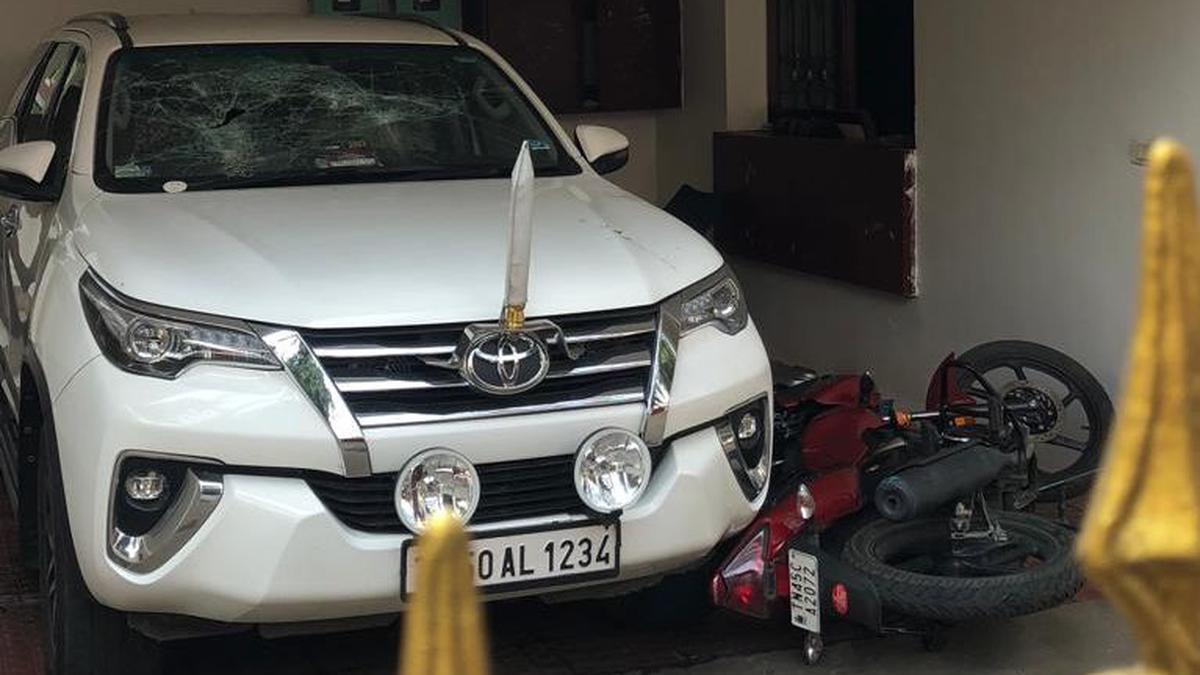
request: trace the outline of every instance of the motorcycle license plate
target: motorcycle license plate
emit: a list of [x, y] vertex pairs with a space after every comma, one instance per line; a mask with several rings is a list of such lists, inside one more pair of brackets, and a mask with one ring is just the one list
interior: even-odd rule
[[812, 633], [821, 633], [821, 617], [818, 560], [814, 555], [791, 549], [788, 555], [791, 620], [792, 625]]
[[[532, 588], [563, 585], [577, 582], [619, 576], [620, 525], [615, 523], [593, 524], [560, 529], [513, 532], [477, 533], [468, 546], [476, 585], [485, 593], [522, 590]], [[410, 543], [404, 547], [402, 562], [402, 596], [406, 599], [414, 591], [419, 570], [419, 547]]]

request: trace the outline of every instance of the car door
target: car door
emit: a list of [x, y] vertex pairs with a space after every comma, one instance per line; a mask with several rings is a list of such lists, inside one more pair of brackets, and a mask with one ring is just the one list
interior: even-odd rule
[[[9, 195], [0, 195], [0, 308], [0, 368], [6, 401], [12, 411], [17, 409], [29, 317], [36, 282], [44, 268], [51, 248], [56, 202], [19, 198]], [[30, 81], [13, 114], [0, 129], [0, 142], [53, 141], [58, 148], [43, 185], [52, 186], [51, 192], [58, 193], [66, 180], [86, 70], [85, 52], [77, 43], [61, 42], [52, 44]]]

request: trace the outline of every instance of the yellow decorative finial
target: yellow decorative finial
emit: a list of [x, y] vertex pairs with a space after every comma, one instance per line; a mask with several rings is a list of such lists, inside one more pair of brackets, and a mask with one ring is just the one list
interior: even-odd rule
[[412, 600], [404, 619], [404, 633], [401, 645], [402, 675], [486, 675], [489, 671], [487, 642], [482, 608], [474, 582], [468, 549], [468, 537], [460, 521], [448, 513], [434, 517], [419, 540], [416, 587]]
[[1193, 171], [1188, 152], [1172, 141], [1158, 141], [1151, 150], [1146, 190], [1140, 299], [1125, 392], [1077, 548], [1086, 569], [1131, 621], [1140, 649], [1143, 673], [1179, 674], [1200, 672], [1200, 227], [1197, 223]]

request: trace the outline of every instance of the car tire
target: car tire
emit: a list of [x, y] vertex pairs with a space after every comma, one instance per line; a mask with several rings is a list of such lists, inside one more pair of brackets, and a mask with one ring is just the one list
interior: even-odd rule
[[50, 675], [157, 675], [163, 672], [160, 646], [130, 629], [126, 615], [101, 605], [90, 593], [80, 571], [66, 515], [66, 505], [59, 461], [51, 432], [43, 431], [43, 454], [38, 473], [38, 564], [43, 617], [46, 673]]

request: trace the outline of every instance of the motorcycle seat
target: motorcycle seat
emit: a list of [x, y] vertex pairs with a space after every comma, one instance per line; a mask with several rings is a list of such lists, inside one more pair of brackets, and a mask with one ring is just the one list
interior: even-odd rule
[[806, 367], [787, 364], [773, 359], [770, 364], [775, 388], [794, 388], [812, 382], [818, 378], [818, 374], [815, 370]]

